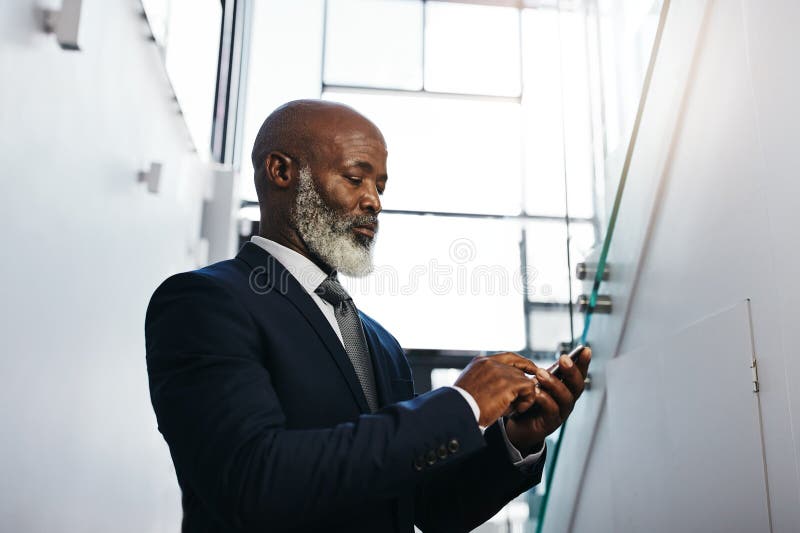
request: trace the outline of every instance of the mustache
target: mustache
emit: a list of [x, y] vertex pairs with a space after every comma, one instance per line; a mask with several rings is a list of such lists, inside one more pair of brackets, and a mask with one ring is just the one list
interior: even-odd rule
[[357, 215], [350, 220], [350, 227], [353, 227], [367, 225], [373, 225], [378, 226], [378, 215]]

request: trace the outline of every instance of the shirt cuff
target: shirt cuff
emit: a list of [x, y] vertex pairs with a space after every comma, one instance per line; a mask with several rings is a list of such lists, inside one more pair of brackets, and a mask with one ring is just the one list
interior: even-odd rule
[[[475, 400], [471, 394], [462, 388], [457, 386], [453, 386], [449, 387], [452, 388], [459, 392], [464, 398], [467, 402], [472, 410], [477, 423], [479, 423], [480, 419], [480, 408]], [[486, 427], [479, 424], [479, 428], [482, 434], [485, 432]]]
[[501, 417], [498, 421], [500, 431], [507, 448], [511, 460], [514, 465], [521, 470], [526, 470], [531, 468], [539, 462], [545, 450], [545, 444], [543, 443], [541, 448], [539, 451], [530, 454], [523, 458], [520, 451], [509, 441], [506, 432], [504, 419]]
[[[543, 444], [540, 450], [523, 458], [520, 451], [510, 442], [506, 433], [505, 424], [505, 420], [501, 417], [497, 422], [510, 458], [515, 467], [521, 470], [528, 470], [538, 463], [542, 456], [545, 450], [545, 445]], [[449, 387], [459, 392], [469, 405], [472, 410], [476, 420], [479, 424], [480, 418], [480, 409], [476, 401], [470, 393], [460, 387], [454, 385]], [[482, 435], [485, 431], [486, 427], [478, 425]]]

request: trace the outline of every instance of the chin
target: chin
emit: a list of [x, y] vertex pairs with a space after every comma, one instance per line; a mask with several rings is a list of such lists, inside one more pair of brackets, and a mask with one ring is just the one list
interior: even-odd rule
[[310, 249], [324, 262], [342, 274], [351, 277], [363, 277], [374, 271], [370, 238], [366, 238], [366, 242], [354, 236], [339, 236], [339, 238], [317, 240], [313, 239], [306, 239]]
[[373, 242], [374, 238], [363, 234], [355, 233], [353, 236], [354, 244], [359, 247], [361, 247], [368, 251], [371, 249]]
[[351, 263], [341, 264], [336, 268], [338, 272], [348, 276], [358, 278], [367, 276], [375, 269], [371, 258], [368, 260], [357, 263]]
[[368, 248], [357, 246], [361, 249], [358, 252], [341, 254], [337, 259], [338, 266], [336, 267], [339, 272], [351, 277], [364, 277], [370, 274], [374, 269], [372, 257]]

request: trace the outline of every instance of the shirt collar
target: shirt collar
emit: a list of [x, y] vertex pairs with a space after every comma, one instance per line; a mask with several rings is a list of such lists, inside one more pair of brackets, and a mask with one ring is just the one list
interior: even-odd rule
[[265, 250], [284, 266], [291, 274], [309, 294], [313, 294], [315, 290], [328, 276], [321, 268], [308, 258], [297, 252], [272, 240], [257, 235], [250, 238], [252, 242]]

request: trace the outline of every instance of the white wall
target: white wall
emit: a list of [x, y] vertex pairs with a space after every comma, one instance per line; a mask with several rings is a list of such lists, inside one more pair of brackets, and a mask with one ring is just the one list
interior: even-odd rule
[[[4, 0], [0, 5], [0, 222], [4, 260], [0, 264], [0, 337], [2, 344], [0, 366], [0, 527], [3, 531], [116, 532], [178, 531], [180, 520], [179, 493], [167, 448], [157, 431], [149, 400], [144, 355], [143, 322], [148, 298], [159, 282], [173, 272], [194, 268], [193, 250], [198, 238], [204, 171], [196, 154], [190, 152], [188, 135], [171, 99], [157, 50], [149, 40], [136, 0], [83, 0], [82, 52], [62, 52], [52, 36], [41, 33], [35, 15], [36, 0]], [[151, 195], [136, 179], [137, 172], [152, 160], [164, 163], [161, 192]]]
[[[800, 71], [796, 68], [797, 33], [800, 5], [790, 0], [672, 0], [676, 16], [667, 19], [665, 34], [668, 44], [658, 62], [643, 117], [641, 137], [635, 149], [617, 232], [608, 258], [615, 277], [602, 289], [618, 303], [613, 316], [595, 318], [591, 335], [599, 360], [619, 356], [625, 365], [647, 367], [657, 355], [644, 348], [671, 343], [675, 335], [692, 323], [702, 331], [707, 318], [750, 298], [754, 350], [759, 362], [761, 424], [763, 429], [763, 458], [754, 453], [728, 462], [730, 471], [764, 460], [772, 522], [763, 531], [796, 532], [800, 526], [800, 360], [793, 339], [800, 317], [800, 284], [796, 266], [800, 260], [796, 229], [800, 221], [800, 151]], [[555, 525], [571, 524], [571, 531], [622, 532], [631, 513], [680, 516], [687, 509], [672, 505], [669, 497], [637, 498], [639, 510], [625, 509], [624, 491], [637, 490], [635, 466], [614, 459], [620, 445], [649, 442], [645, 423], [623, 435], [611, 431], [619, 412], [607, 398], [624, 398], [627, 386], [602, 391], [606, 379], [598, 366], [598, 389], [591, 391], [601, 413], [598, 424], [572, 424], [571, 438], [590, 442], [587, 461], [577, 453], [560, 457], [559, 468], [571, 476], [556, 475], [546, 531], [565, 531]], [[694, 369], [684, 364], [664, 368], [652, 379], [669, 382], [671, 393], [700, 411], [717, 397], [715, 375], [707, 373], [707, 389], [700, 393], [687, 392], [682, 377]], [[693, 473], [701, 483], [684, 485], [681, 500], [713, 503], [730, 495], [731, 485], [708, 491], [708, 472], [701, 466]], [[693, 43], [685, 62], [694, 64], [686, 82], [679, 76], [666, 76], [677, 60], [669, 48], [680, 41]], [[675, 360], [713, 357], [720, 367], [741, 364], [723, 353], [700, 350], [675, 353]], [[744, 423], [723, 428], [732, 447], [744, 438], [737, 432], [754, 428]], [[687, 455], [670, 457], [662, 469], [681, 468], [694, 459]], [[576, 480], [581, 484], [576, 499], [559, 497], [557, 492]], [[695, 48], [692, 37], [697, 18], [706, 16]], [[667, 521], [652, 531], [670, 531], [678, 521]], [[691, 419], [697, 413], [687, 408], [682, 415]], [[718, 517], [720, 527], [732, 517]], [[685, 435], [669, 435], [679, 443]]]

